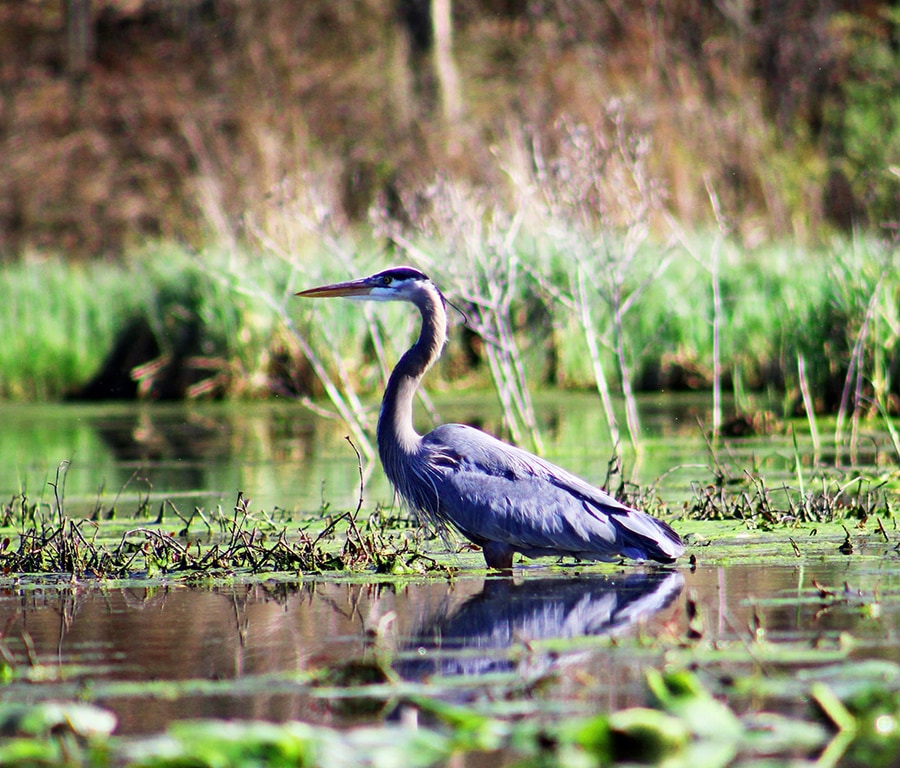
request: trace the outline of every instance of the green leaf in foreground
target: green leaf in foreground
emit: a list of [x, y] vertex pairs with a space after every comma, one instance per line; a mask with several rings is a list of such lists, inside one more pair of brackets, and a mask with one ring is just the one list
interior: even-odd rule
[[169, 768], [188, 765], [198, 768], [225, 768], [229, 766], [266, 766], [270, 768], [304, 768], [319, 765], [327, 765], [336, 768], [365, 765], [429, 766], [450, 756], [449, 742], [444, 737], [431, 731], [390, 726], [381, 728], [367, 727], [344, 732], [297, 722], [278, 725], [265, 722], [185, 721], [172, 725], [165, 736], [135, 744], [129, 750], [129, 765], [133, 768]]
[[47, 701], [31, 706], [19, 704], [10, 704], [0, 705], [0, 733], [8, 735], [35, 736], [40, 737], [67, 733], [83, 739], [99, 736], [107, 736], [112, 733], [116, 725], [116, 718], [112, 713], [95, 706], [74, 702]]

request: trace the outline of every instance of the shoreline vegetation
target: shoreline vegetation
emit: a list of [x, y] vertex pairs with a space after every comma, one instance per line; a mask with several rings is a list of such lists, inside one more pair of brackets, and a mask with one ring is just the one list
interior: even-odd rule
[[[326, 396], [368, 458], [367, 422], [357, 393], [377, 393], [418, 322], [404, 310], [377, 314], [348, 305], [300, 307], [291, 294], [305, 287], [410, 262], [428, 273], [457, 307], [449, 347], [426, 387], [494, 389], [504, 409], [508, 437], [541, 452], [530, 393], [544, 387], [597, 390], [613, 444], [639, 446], [641, 391], [699, 389], [711, 392], [714, 435], [735, 417], [753, 422], [746, 395], [756, 390], [781, 403], [779, 417], [806, 417], [815, 439], [817, 414], [837, 415], [836, 438], [855, 433], [863, 416], [888, 419], [898, 412], [898, 275], [896, 129], [897, 14], [879, 5], [864, 17], [849, 6], [812, 18], [796, 3], [736, 18], [689, 5], [670, 9], [490, 8], [473, 3], [440, 4], [453, 38], [416, 37], [416, 22], [388, 3], [375, 0], [361, 9], [337, 11], [328, 4], [186, 5], [183, 13], [166, 13], [150, 2], [83, 9], [86, 37], [60, 35], [75, 20], [41, 8], [10, 12], [9, 46], [33, 37], [44, 44], [7, 58], [28, 63], [27, 77], [8, 91], [0, 142], [0, 178], [19, 180], [0, 221], [17, 223], [18, 232], [0, 231], [0, 329], [0, 398], [8, 400], [242, 398], [293, 395], [309, 403]], [[796, 48], [799, 39], [816, 47], [815, 61]], [[54, 161], [36, 169], [42, 146]], [[360, 56], [347, 68], [348, 40]], [[729, 390], [737, 410], [722, 412]]]
[[[418, 330], [418, 315], [397, 307], [375, 314], [350, 303], [302, 304], [292, 294], [304, 287], [366, 274], [389, 264], [412, 262], [429, 273], [454, 304], [450, 343], [425, 388], [445, 389], [493, 388], [508, 413], [506, 428], [513, 440], [540, 448], [529, 393], [548, 387], [598, 391], [616, 444], [639, 434], [636, 392], [707, 390], [718, 406], [724, 392], [733, 395], [736, 413], [714, 413], [716, 432], [733, 417], [752, 419], [747, 394], [761, 391], [782, 409], [777, 418], [804, 417], [831, 414], [847, 429], [863, 416], [887, 417], [897, 413], [900, 270], [896, 245], [859, 236], [815, 249], [776, 244], [749, 253], [716, 236], [680, 238], [668, 244], [580, 232], [541, 221], [529, 231], [521, 218], [492, 211], [474, 236], [467, 230], [482, 213], [474, 210], [470, 220], [435, 236], [392, 231], [390, 251], [368, 236], [322, 235], [320, 248], [307, 247], [299, 254], [271, 240], [260, 250], [212, 248], [197, 253], [173, 244], [148, 245], [123, 264], [32, 259], [5, 266], [0, 292], [0, 326], [30, 329], [29, 334], [9, 333], [0, 352], [0, 397], [8, 400], [254, 398], [291, 395], [309, 403], [325, 394], [345, 419], [364, 427], [357, 393], [380, 393], [387, 373]], [[612, 397], [622, 398], [626, 417], [617, 419]], [[456, 219], [467, 200], [450, 199]]]
[[[900, 21], [888, 11], [865, 24], [851, 13], [835, 14], [817, 33], [829, 44], [818, 64], [843, 73], [830, 89], [812, 83], [792, 109], [773, 99], [800, 71], [761, 81], [753, 74], [766, 56], [733, 20], [697, 18], [705, 35], [739, 43], [743, 54], [727, 72], [719, 67], [722, 47], [678, 48], [691, 19], [674, 14], [647, 36], [641, 12], [611, 19], [532, 19], [524, 26], [456, 18], [455, 62], [469, 89], [452, 120], [437, 80], [429, 96], [399, 76], [412, 59], [396, 20], [382, 14], [352, 28], [376, 61], [394, 51], [391, 67], [348, 70], [334, 93], [296, 90], [309, 50], [273, 33], [294, 5], [267, 6], [249, 26], [237, 7], [217, 18], [146, 16], [150, 5], [138, 3], [133, 16], [110, 7], [98, 22], [94, 66], [83, 73], [75, 103], [57, 100], [76, 150], [87, 134], [115, 127], [126, 100], [93, 112], [92, 102], [121, 77], [143, 79], [144, 112], [160, 92], [153, 41], [165, 40], [183, 76], [171, 100], [159, 99], [171, 119], [146, 121], [131, 143], [176, 151], [150, 134], [163, 131], [187, 141], [189, 161], [169, 163], [170, 196], [142, 199], [145, 221], [170, 209], [165, 226], [110, 228], [111, 248], [25, 238], [2, 251], [0, 291], [0, 398], [8, 401], [242, 399], [288, 396], [339, 416], [367, 465], [374, 459], [370, 414], [360, 397], [381, 392], [390, 369], [416, 333], [419, 318], [406, 307], [373, 310], [339, 302], [304, 304], [292, 296], [301, 289], [409, 262], [429, 274], [453, 304], [450, 344], [424, 386], [442, 390], [492, 389], [502, 406], [505, 438], [542, 453], [531, 393], [547, 388], [596, 391], [612, 445], [640, 452], [639, 392], [695, 390], [711, 393], [711, 435], [767, 429], [777, 419], [806, 419], [816, 455], [822, 439], [816, 418], [834, 416], [834, 445], [855, 447], [865, 419], [879, 422], [900, 454], [893, 418], [900, 410], [900, 267], [892, 125], [896, 52], [889, 41]], [[319, 18], [312, 2], [302, 18], [323, 33], [316, 72], [324, 79], [348, 45], [327, 48], [354, 19]], [[187, 22], [200, 50], [234, 36], [233, 55], [198, 80], [196, 53], [180, 33]], [[89, 175], [62, 157], [53, 168], [93, 182], [64, 188], [102, 196], [116, 191], [108, 162]], [[537, 68], [522, 82], [557, 74], [497, 124], [503, 105], [522, 99], [520, 63], [532, 60]], [[476, 78], [485, 51], [518, 30], [491, 78]], [[128, 54], [149, 67], [131, 70], [105, 46], [114, 38], [144, 41]], [[37, 67], [29, 81], [37, 122], [53, 71]], [[839, 222], [827, 211], [834, 178], [845, 178], [849, 207]], [[584, 78], [584, 86], [557, 95], [547, 113], [528, 114], [547, 91]], [[784, 43], [777, 14], [752, 20], [776, 48]], [[219, 93], [224, 113], [210, 113], [195, 92], [199, 82]], [[331, 99], [346, 110], [335, 124], [307, 106]], [[383, 92], [384, 113], [366, 114], [360, 94]], [[103, 220], [69, 211], [90, 241]], [[599, 49], [605, 52], [605, 80], [588, 99]], [[776, 417], [755, 413], [749, 394], [763, 392]], [[259, 69], [272, 56], [285, 65], [276, 74]], [[209, 143], [227, 123], [232, 144]], [[24, 132], [15, 109], [6, 138]], [[541, 53], [555, 43], [558, 69]], [[154, 163], [130, 164], [153, 176]], [[866, 139], [883, 136], [880, 154]], [[605, 34], [624, 23], [615, 43]], [[385, 77], [397, 88], [379, 91]]]

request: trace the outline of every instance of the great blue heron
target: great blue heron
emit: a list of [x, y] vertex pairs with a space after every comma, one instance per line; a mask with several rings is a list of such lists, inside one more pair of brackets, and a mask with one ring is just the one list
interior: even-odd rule
[[666, 523], [625, 505], [571, 473], [521, 449], [509, 445], [471, 426], [447, 423], [422, 436], [413, 429], [412, 401], [424, 374], [440, 356], [447, 337], [446, 299], [426, 275], [411, 267], [396, 267], [356, 280], [309, 289], [296, 294], [303, 297], [346, 297], [359, 300], [408, 301], [417, 307], [423, 320], [416, 343], [403, 355], [389, 377], [377, 425], [377, 444], [385, 473], [401, 498], [439, 527], [448, 523], [481, 548], [488, 568], [509, 571], [516, 551], [528, 557], [565, 556], [591, 560], [611, 560], [621, 557], [670, 563], [685, 551], [680, 538]]

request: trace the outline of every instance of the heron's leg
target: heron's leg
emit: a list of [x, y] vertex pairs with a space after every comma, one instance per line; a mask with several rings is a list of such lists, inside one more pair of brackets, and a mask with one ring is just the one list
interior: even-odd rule
[[485, 560], [488, 567], [494, 569], [502, 571], [511, 571], [513, 557], [515, 550], [507, 544], [499, 542], [486, 542], [482, 547]]

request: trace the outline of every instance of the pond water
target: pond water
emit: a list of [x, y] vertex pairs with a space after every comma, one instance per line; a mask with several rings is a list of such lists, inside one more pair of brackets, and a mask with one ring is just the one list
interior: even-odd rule
[[[119, 735], [151, 734], [184, 717], [257, 718], [342, 727], [404, 718], [404, 701], [420, 693], [511, 717], [561, 718], [646, 704], [645, 668], [660, 667], [700, 640], [705, 651], [696, 658], [718, 680], [789, 666], [793, 669], [876, 660], [900, 662], [900, 563], [895, 522], [848, 555], [835, 537], [801, 540], [796, 561], [780, 557], [748, 562], [747, 553], [767, 551], [768, 543], [744, 535], [728, 553], [707, 559], [702, 546], [715, 536], [692, 535], [690, 551], [698, 560], [669, 570], [609, 565], [530, 565], [517, 569], [513, 580], [483, 574], [474, 555], [450, 556], [452, 568], [443, 576], [389, 578], [373, 574], [234, 576], [201, 585], [163, 577], [118, 583], [6, 574], [0, 576], [0, 658], [20, 671], [1, 691], [4, 703], [86, 698], [116, 713]], [[259, 508], [304, 512], [355, 509], [359, 492], [358, 461], [339, 424], [312, 414], [294, 403], [160, 406], [0, 406], [0, 493], [5, 501], [22, 493], [52, 508], [59, 464], [59, 491], [70, 516], [113, 504], [124, 517], [167, 500], [183, 509], [231, 507], [240, 490]], [[663, 497], [687, 499], [693, 486], [708, 483], [716, 471], [699, 424], [709, 423], [707, 397], [642, 401], [646, 451], [630, 468], [641, 483], [657, 483]], [[595, 398], [585, 395], [547, 395], [537, 401], [550, 458], [595, 482], [604, 482], [610, 452]], [[763, 472], [772, 487], [794, 476], [796, 460], [809, 467], [808, 441], [771, 436], [728, 441], [718, 450], [717, 461]], [[443, 421], [467, 421], [499, 434], [502, 424], [492, 401], [472, 400], [437, 404]], [[807, 706], [789, 691], [774, 689], [751, 695], [752, 703], [789, 711]], [[364, 508], [391, 501], [390, 491], [377, 467], [366, 483]], [[885, 437], [869, 439], [873, 473], [891, 463]], [[766, 649], [782, 649], [766, 660], [745, 649], [764, 640]], [[816, 534], [816, 530], [779, 534], [778, 541]], [[749, 700], [747, 693], [731, 695], [736, 707]]]
[[[324, 503], [337, 508], [355, 507], [359, 497], [359, 470], [356, 454], [340, 421], [325, 419], [295, 403], [137, 405], [68, 405], [0, 404], [0, 499], [7, 500], [25, 490], [30, 500], [53, 504], [53, 483], [58, 483], [69, 513], [91, 510], [98, 503], [117, 504], [126, 515], [145, 500], [155, 507], [166, 498], [190, 511], [193, 506], [231, 508], [240, 490], [260, 509], [318, 510]], [[666, 475], [660, 489], [670, 497], [687, 497], [692, 483], [708, 482], [714, 471], [701, 426], [710, 423], [708, 396], [646, 396], [640, 404], [645, 450], [639, 461], [628, 458], [628, 477], [646, 484]], [[594, 483], [604, 483], [612, 450], [596, 395], [566, 393], [540, 396], [536, 404], [548, 457]], [[761, 466], [778, 478], [793, 468], [794, 447], [790, 439], [768, 437], [730, 442], [724, 458], [749, 466]], [[502, 421], [496, 401], [484, 396], [437, 403], [440, 420], [470, 423], [502, 437]], [[374, 466], [365, 485], [368, 502], [391, 502], [392, 495], [380, 468]], [[421, 430], [432, 428], [423, 417]]]
[[[175, 719], [189, 717], [260, 718], [342, 726], [391, 718], [401, 687], [367, 688], [364, 695], [353, 685], [372, 682], [373, 661], [383, 654], [399, 681], [429, 684], [431, 692], [457, 703], [490, 701], [491, 689], [522, 698], [504, 702], [504, 710], [558, 717], [640, 705], [646, 700], [642, 675], [646, 665], [659, 665], [672, 639], [688, 637], [688, 599], [703, 617], [703, 639], [711, 646], [750, 641], [762, 625], [769, 644], [822, 649], [823, 659], [897, 659], [900, 604], [889, 599], [877, 619], [859, 608], [878, 591], [889, 596], [900, 592], [897, 559], [881, 568], [853, 569], [846, 560], [815, 565], [706, 567], [655, 571], [571, 569], [567, 572], [527, 569], [512, 580], [490, 577], [416, 580], [401, 584], [303, 580], [195, 588], [176, 583], [126, 587], [18, 582], [0, 592], [0, 624], [4, 629], [4, 651], [32, 668], [28, 676], [3, 688], [4, 702], [85, 696], [117, 713], [120, 734], [152, 733]], [[815, 599], [816, 585], [843, 585], [850, 577], [856, 594], [870, 598], [842, 601], [826, 609]], [[750, 665], [747, 658], [730, 662], [729, 673], [746, 672]], [[841, 633], [853, 633], [854, 648], [841, 651]]]

